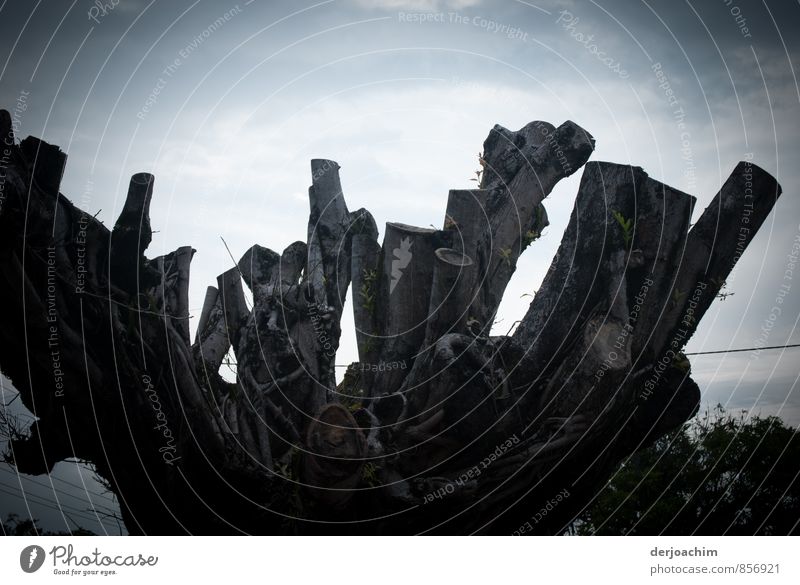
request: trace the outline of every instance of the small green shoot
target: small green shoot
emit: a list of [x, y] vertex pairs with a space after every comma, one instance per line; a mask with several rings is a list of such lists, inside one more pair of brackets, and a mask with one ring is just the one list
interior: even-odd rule
[[502, 259], [504, 260], [508, 267], [511, 267], [511, 256], [512, 252], [511, 248], [501, 248], [498, 252]]
[[633, 235], [633, 229], [632, 218], [625, 219], [621, 212], [612, 209], [612, 215], [622, 229], [623, 237], [626, 249], [630, 249]]

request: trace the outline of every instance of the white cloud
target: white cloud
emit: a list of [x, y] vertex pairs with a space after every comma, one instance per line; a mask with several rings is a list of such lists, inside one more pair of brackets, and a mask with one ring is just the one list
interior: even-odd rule
[[405, 10], [425, 12], [435, 12], [445, 9], [457, 10], [474, 6], [481, 4], [483, 0], [352, 0], [353, 4], [362, 9], [378, 9], [387, 11], [400, 10]]

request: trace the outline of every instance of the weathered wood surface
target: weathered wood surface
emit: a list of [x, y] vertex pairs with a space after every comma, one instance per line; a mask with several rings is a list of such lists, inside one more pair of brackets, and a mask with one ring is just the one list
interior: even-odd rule
[[[557, 254], [525, 317], [510, 337], [490, 335], [491, 324], [521, 253], [535, 242], [548, 220], [543, 201], [559, 180], [583, 168], [594, 147], [594, 138], [574, 123], [533, 122], [515, 133], [496, 125], [485, 141], [479, 189], [450, 191], [441, 230], [386, 223], [381, 244], [375, 221], [366, 210], [348, 211], [336, 162], [312, 160], [307, 242], [296, 242], [280, 253], [255, 245], [208, 288], [193, 344], [188, 328], [190, 246], [152, 260], [144, 255], [152, 237], [149, 212], [155, 181], [149, 173], [134, 174], [121, 213], [112, 230], [77, 208], [58, 190], [67, 155], [35, 137], [14, 145], [8, 112], [0, 112], [0, 135], [6, 137], [0, 219], [3, 325], [0, 329], [0, 365], [37, 419], [27, 436], [14, 437], [9, 456], [21, 472], [42, 474], [69, 456], [91, 461], [118, 497], [126, 524], [131, 533], [511, 533], [558, 492], [571, 493], [536, 529], [542, 533], [557, 533], [577, 514], [624, 457], [692, 416], [700, 396], [681, 350], [780, 195], [780, 186], [765, 172], [749, 162], [739, 164], [707, 210], [690, 230], [694, 198], [649, 178], [641, 168], [595, 161], [585, 166], [573, 213]], [[337, 389], [333, 375], [341, 320], [350, 284], [360, 363], [351, 368]], [[236, 361], [236, 381], [226, 382], [218, 371], [232, 350]], [[252, 308], [246, 303], [243, 286], [252, 291]]]

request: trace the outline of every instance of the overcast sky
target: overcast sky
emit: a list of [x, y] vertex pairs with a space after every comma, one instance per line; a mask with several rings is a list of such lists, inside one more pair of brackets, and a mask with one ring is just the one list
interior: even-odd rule
[[[131, 173], [147, 171], [157, 175], [151, 215], [156, 234], [147, 255], [153, 257], [190, 243], [198, 251], [193, 261], [190, 300], [194, 315], [198, 315], [206, 287], [232, 263], [219, 237], [224, 237], [237, 258], [255, 242], [279, 251], [306, 234], [311, 157], [338, 160], [349, 209], [368, 207], [381, 227], [388, 221], [441, 226], [448, 189], [470, 187], [484, 137], [495, 122], [515, 130], [537, 118], [557, 125], [570, 118], [596, 136], [595, 159], [640, 165], [654, 178], [697, 196], [699, 216], [738, 161], [748, 156], [780, 180], [785, 193], [728, 281], [730, 296], [707, 313], [686, 351], [694, 352], [753, 347], [762, 337], [768, 346], [799, 343], [800, 283], [784, 277], [793, 243], [800, 236], [799, 153], [800, 97], [796, 76], [800, 6], [792, 1], [623, 2], [434, 0], [242, 1], [155, 2], [122, 0], [108, 11], [87, 0], [6, 1], [0, 7], [0, 106], [18, 115], [20, 138], [32, 134], [60, 146], [69, 156], [61, 191], [111, 226], [122, 205]], [[792, 424], [800, 424], [800, 394], [797, 389], [800, 348], [694, 357], [693, 370], [705, 403], [782, 416]], [[20, 478], [8, 468], [0, 469], [0, 513], [33, 514], [51, 529], [71, 526], [70, 518], [95, 531], [117, 533], [116, 521], [100, 526], [85, 493], [102, 490], [76, 463], [59, 464], [55, 477]], [[557, 247], [574, 202], [579, 173], [561, 183], [546, 201], [551, 225], [521, 259], [502, 306], [496, 331], [503, 331], [523, 315]], [[356, 360], [352, 319], [347, 312], [338, 364]], [[770, 321], [781, 284], [790, 287], [779, 317]], [[671, 104], [654, 70], [661, 68], [678, 102]], [[115, 506], [106, 496], [91, 496], [98, 509]], [[14, 389], [3, 379], [4, 402], [14, 397]], [[675, 111], [681, 107], [686, 129], [680, 130]]]

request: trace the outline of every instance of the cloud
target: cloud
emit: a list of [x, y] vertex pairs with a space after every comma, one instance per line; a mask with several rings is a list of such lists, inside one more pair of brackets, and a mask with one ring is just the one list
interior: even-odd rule
[[404, 10], [424, 12], [435, 12], [445, 9], [459, 10], [481, 4], [483, 0], [352, 0], [352, 3], [360, 9], [377, 9], [387, 11]]

